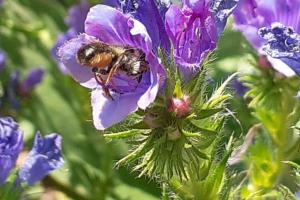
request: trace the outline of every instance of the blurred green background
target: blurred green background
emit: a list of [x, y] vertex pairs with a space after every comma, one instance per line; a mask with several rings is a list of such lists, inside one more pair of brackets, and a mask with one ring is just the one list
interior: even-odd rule
[[[98, 199], [136, 199], [149, 200], [160, 199], [160, 185], [151, 180], [144, 178], [136, 178], [137, 174], [131, 172], [130, 167], [126, 168], [114, 169], [114, 162], [127, 153], [128, 149], [123, 142], [108, 142], [103, 139], [101, 132], [95, 130], [92, 123], [90, 100], [90, 91], [82, 87], [71, 78], [61, 73], [51, 55], [51, 50], [59, 34], [67, 30], [64, 20], [70, 7], [80, 2], [73, 0], [6, 0], [0, 11], [0, 48], [6, 52], [8, 57], [6, 68], [8, 75], [18, 68], [24, 77], [28, 71], [34, 67], [42, 67], [46, 71], [44, 80], [36, 89], [32, 97], [23, 103], [20, 109], [10, 113], [20, 124], [25, 133], [26, 147], [31, 147], [34, 134], [39, 129], [43, 134], [55, 132], [63, 135], [63, 151], [66, 164], [62, 169], [54, 173], [38, 185], [26, 192], [26, 199]], [[250, 58], [244, 49], [245, 41], [240, 34], [231, 30], [231, 22], [229, 26], [221, 39], [214, 66], [210, 71], [215, 84], [221, 82], [230, 74], [238, 69], [251, 70], [248, 63]], [[246, 130], [255, 122], [241, 97], [236, 97], [230, 104]], [[227, 124], [229, 129], [238, 129], [240, 125], [233, 120]], [[90, 1], [92, 6], [99, 1]]]

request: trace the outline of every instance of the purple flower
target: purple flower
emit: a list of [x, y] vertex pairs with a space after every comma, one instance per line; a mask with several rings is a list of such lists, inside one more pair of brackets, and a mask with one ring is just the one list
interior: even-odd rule
[[246, 94], [245, 93], [250, 89], [248, 88], [237, 79], [233, 79], [233, 80], [231, 84], [232, 87], [235, 91], [237, 95], [242, 97]]
[[198, 71], [207, 55], [215, 49], [219, 37], [225, 26], [226, 20], [236, 5], [236, 1], [208, 1], [202, 0], [196, 1], [188, 0], [184, 0], [182, 9], [175, 5], [172, 5], [166, 13], [166, 29], [169, 36], [174, 47], [174, 55], [176, 62], [179, 66], [179, 69], [184, 79], [190, 79], [193, 74]]
[[51, 51], [52, 55], [52, 56], [56, 61], [58, 65], [60, 71], [64, 74], [69, 74], [68, 70], [64, 65], [62, 62], [60, 62], [59, 58], [56, 53], [57, 53], [58, 48], [62, 46], [65, 42], [77, 36], [78, 33], [73, 29], [69, 29], [67, 32], [59, 35], [57, 40], [54, 46]]
[[20, 85], [20, 92], [23, 94], [27, 94], [37, 85], [43, 80], [44, 74], [44, 70], [40, 68], [36, 68], [36, 69], [31, 70], [27, 76], [27, 77]]
[[296, 199], [296, 200], [300, 200], [300, 191], [299, 191], [295, 193]]
[[265, 27], [260, 29], [258, 33], [261, 37], [265, 39], [266, 42], [261, 49], [273, 58], [278, 58], [291, 68], [295, 72], [300, 76], [300, 35], [294, 32], [294, 30], [290, 27], [286, 27], [279, 23], [273, 23], [270, 28]]
[[164, 19], [168, 6], [170, 6], [170, 2], [164, 2], [160, 1], [156, 2], [155, 0], [107, 0], [105, 3], [114, 7], [119, 8], [125, 13], [130, 13], [133, 17], [141, 22], [145, 26], [148, 33], [151, 38], [154, 49], [161, 47], [168, 53], [170, 49], [170, 42], [164, 26]]
[[23, 147], [23, 133], [18, 129], [19, 127], [18, 125], [12, 118], [8, 117], [1, 117], [0, 120], [0, 185], [4, 183], [11, 169], [15, 166], [16, 160], [19, 154]]
[[241, 31], [250, 42], [257, 50], [261, 55], [267, 55], [268, 59], [274, 68], [286, 76], [291, 76], [296, 74], [300, 75], [299, 44], [299, 39], [300, 27], [298, 22], [300, 9], [300, 5], [298, 0], [270, 0], [266, 1], [258, 0], [241, 0], [234, 14], [236, 28]]
[[6, 56], [5, 52], [4, 52], [0, 50], [0, 71], [4, 69], [6, 61]]
[[236, 7], [239, 0], [212, 0], [211, 3], [211, 9], [214, 14], [216, 22], [217, 31], [219, 36], [221, 35], [225, 27], [227, 20], [227, 19], [233, 12]]
[[84, 23], [88, 12], [90, 7], [88, 3], [86, 1], [82, 0], [80, 4], [72, 6], [69, 10], [68, 15], [69, 16], [65, 19], [65, 23], [69, 26], [69, 30], [66, 32], [60, 35], [59, 36], [54, 46], [51, 51], [53, 58], [57, 61], [58, 65], [59, 68], [62, 73], [67, 74], [69, 73], [66, 67], [60, 62], [59, 58], [56, 53], [57, 53], [57, 49], [62, 46], [65, 42], [75, 37], [80, 33], [84, 32]]
[[83, 32], [84, 30], [84, 22], [86, 18], [88, 12], [90, 8], [90, 7], [87, 1], [83, 0], [81, 0], [81, 3], [77, 5], [71, 7], [68, 12], [68, 16], [65, 20], [65, 22], [69, 27], [73, 29], [78, 33]]
[[30, 71], [26, 78], [22, 81], [21, 80], [20, 76], [20, 72], [17, 70], [11, 74], [8, 83], [5, 87], [5, 91], [4, 96], [10, 103], [12, 107], [12, 108], [16, 109], [19, 108], [20, 104], [19, 98], [22, 97], [26, 97], [30, 96], [31, 91], [42, 81], [44, 74], [44, 70], [40, 68], [37, 68]]
[[[154, 101], [158, 92], [159, 88], [163, 83], [165, 74], [163, 68], [156, 57], [152, 52], [153, 48], [151, 39], [146, 30], [145, 26], [140, 22], [136, 20], [130, 15], [126, 15], [119, 11], [111, 7], [103, 5], [98, 5], [91, 8], [85, 23], [85, 33], [69, 41], [59, 49], [59, 54], [63, 63], [68, 69], [76, 81], [85, 87], [93, 89], [92, 94], [93, 122], [96, 128], [102, 130], [110, 126], [123, 120], [130, 113], [135, 111], [139, 108], [144, 109], [152, 102]], [[78, 51], [83, 45], [101, 41], [101, 42], [111, 45], [128, 46], [132, 48], [141, 50], [145, 55], [146, 62], [149, 69], [140, 76], [140, 80], [136, 80], [131, 76], [120, 72], [115, 74], [110, 82], [107, 86], [114, 100], [109, 99], [105, 96], [99, 83], [96, 81], [94, 72], [89, 68], [78, 64], [76, 57]]]
[[31, 185], [39, 181], [47, 175], [53, 171], [62, 167], [64, 163], [61, 153], [61, 137], [57, 134], [52, 134], [46, 135], [43, 139], [39, 132], [35, 137], [34, 145], [28, 156], [24, 164], [20, 169], [18, 177], [18, 181], [25, 182], [30, 185]]
[[10, 73], [10, 78], [8, 84], [5, 89], [5, 92], [4, 97], [6, 97], [10, 103], [12, 107], [12, 108], [16, 109], [19, 108], [20, 104], [17, 97], [17, 93], [19, 88], [20, 82], [20, 73], [17, 69], [16, 71], [11, 74]]

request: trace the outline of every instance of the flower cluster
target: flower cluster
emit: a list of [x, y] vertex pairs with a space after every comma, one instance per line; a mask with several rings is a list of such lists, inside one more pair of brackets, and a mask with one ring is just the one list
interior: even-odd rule
[[[19, 183], [24, 182], [30, 185], [35, 183], [40, 180], [51, 172], [62, 167], [64, 162], [61, 153], [61, 137], [57, 134], [52, 134], [48, 135], [43, 138], [38, 132], [35, 137], [35, 141], [33, 147], [23, 165], [20, 169], [16, 182], [16, 184], [21, 184]], [[1, 117], [0, 120], [0, 185], [2, 185], [6, 180], [10, 172], [14, 167], [16, 163], [18, 156], [23, 148], [23, 132], [19, 130], [19, 126], [12, 118], [8, 117]]]
[[[7, 81], [2, 83], [1, 81], [1, 83], [4, 90], [3, 96], [0, 95], [0, 108], [6, 101], [10, 104], [13, 109], [16, 109], [20, 107], [20, 103], [19, 99], [23, 99], [29, 97], [32, 91], [36, 86], [42, 82], [45, 73], [43, 69], [41, 68], [34, 68], [28, 73], [26, 77], [22, 80], [20, 76], [20, 72], [17, 70], [11, 73]], [[6, 55], [4, 52], [0, 52], [0, 70], [2, 74], [3, 72], [3, 78], [6, 74], [5, 72]]]
[[266, 55], [269, 61], [276, 70], [287, 76], [291, 76], [296, 74], [300, 75], [299, 46], [299, 38], [300, 28], [298, 22], [299, 14], [300, 10], [299, 1], [277, 0], [264, 1], [256, 0], [241, 0], [234, 14], [235, 23], [238, 30], [240, 30], [261, 55]]
[[[158, 56], [158, 48], [163, 49], [165, 54], [170, 53], [170, 40], [173, 45], [173, 54], [182, 76], [186, 80], [190, 79], [200, 68], [208, 54], [216, 48], [216, 43], [224, 28], [227, 18], [236, 6], [237, 1], [207, 1], [203, 0], [197, 1], [183, 1], [183, 8], [172, 5], [167, 9], [170, 4], [164, 4], [158, 3], [153, 0], [142, 0], [133, 2], [113, 1], [105, 2], [119, 9], [104, 5], [97, 5], [91, 8], [86, 17], [84, 33], [70, 40], [59, 48], [58, 56], [75, 80], [85, 87], [92, 89], [93, 122], [96, 128], [102, 130], [125, 119], [131, 113], [139, 109], [145, 110], [155, 99], [160, 89], [162, 89], [166, 78], [165, 69], [161, 64]], [[108, 54], [106, 50], [95, 48], [107, 45], [117, 48]], [[78, 56], [79, 49], [84, 58], [90, 60], [90, 65], [79, 61]], [[123, 47], [123, 53], [115, 54], [120, 52]]]

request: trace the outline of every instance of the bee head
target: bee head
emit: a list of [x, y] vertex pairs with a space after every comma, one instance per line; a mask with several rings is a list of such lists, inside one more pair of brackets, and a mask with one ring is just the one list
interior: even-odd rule
[[90, 61], [96, 56], [96, 54], [102, 52], [99, 52], [99, 48], [94, 44], [88, 44], [83, 46], [78, 50], [77, 55], [77, 61], [82, 65], [89, 66]]

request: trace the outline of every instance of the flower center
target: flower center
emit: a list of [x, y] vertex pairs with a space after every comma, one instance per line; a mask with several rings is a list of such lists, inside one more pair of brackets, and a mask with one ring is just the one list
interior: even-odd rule
[[287, 27], [279, 23], [273, 23], [270, 28], [266, 27], [259, 29], [258, 34], [268, 42], [263, 46], [263, 50], [272, 57], [277, 58], [289, 57], [291, 58], [297, 56], [300, 52], [300, 35], [294, 32], [294, 31], [291, 27]]

